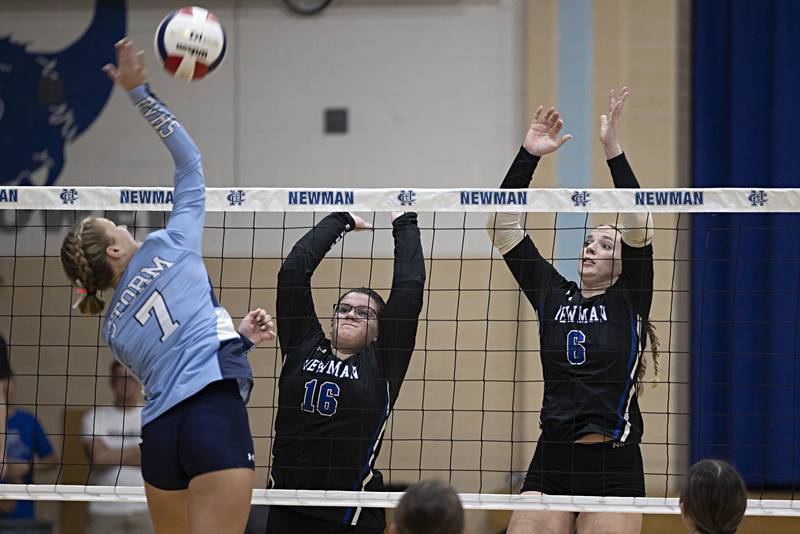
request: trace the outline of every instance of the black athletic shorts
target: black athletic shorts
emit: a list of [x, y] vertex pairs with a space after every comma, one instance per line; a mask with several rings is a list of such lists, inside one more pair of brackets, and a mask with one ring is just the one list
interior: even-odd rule
[[384, 534], [385, 527], [363, 527], [333, 522], [303, 514], [295, 509], [284, 506], [271, 506], [268, 513], [266, 534]]
[[542, 437], [538, 443], [527, 473], [521, 492], [536, 491], [550, 495], [622, 496], [631, 497], [645, 496], [643, 464], [639, 444], [621, 444], [617, 442], [586, 444], [553, 441]]
[[246, 408], [236, 380], [222, 380], [210, 384], [199, 392], [171, 408], [142, 428], [141, 461], [143, 478], [149, 484], [161, 490], [181, 490], [186, 488], [193, 477], [210, 472], [234, 468], [255, 468], [255, 461], [253, 445]]

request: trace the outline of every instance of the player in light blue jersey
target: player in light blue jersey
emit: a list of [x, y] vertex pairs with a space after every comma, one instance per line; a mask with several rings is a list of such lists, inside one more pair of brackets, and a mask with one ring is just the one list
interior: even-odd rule
[[121, 363], [135, 375], [144, 387], [146, 402], [142, 415], [142, 470], [149, 508], [157, 533], [242, 533], [247, 520], [253, 483], [254, 453], [245, 404], [252, 385], [252, 374], [245, 354], [252, 346], [275, 338], [270, 317], [260, 308], [247, 313], [237, 332], [228, 313], [216, 302], [201, 252], [204, 223], [205, 193], [201, 156], [193, 140], [168, 109], [149, 90], [142, 52], [136, 53], [132, 42], [125, 38], [117, 44], [117, 66], [107, 65], [104, 70], [129, 96], [173, 156], [176, 165], [174, 207], [166, 228], [150, 234], [141, 244], [123, 227], [105, 218], [86, 217], [65, 237], [60, 254], [67, 277], [86, 292], [79, 304], [82, 313], [99, 313], [106, 306], [97, 296], [98, 291], [114, 290], [103, 323], [103, 338]]

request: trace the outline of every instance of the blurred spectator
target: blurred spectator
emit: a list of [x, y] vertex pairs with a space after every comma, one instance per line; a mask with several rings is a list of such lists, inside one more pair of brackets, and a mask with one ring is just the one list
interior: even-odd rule
[[725, 461], [717, 460], [702, 460], [691, 466], [685, 477], [680, 496], [680, 505], [682, 519], [690, 534], [732, 534], [736, 532], [743, 518], [747, 505], [747, 496], [745, 484], [736, 469]]
[[394, 520], [389, 530], [390, 534], [463, 534], [465, 530], [464, 512], [458, 495], [453, 488], [439, 481], [421, 481], [411, 486], [402, 497], [394, 513]]
[[[110, 367], [111, 376], [110, 380], [114, 398], [114, 406], [96, 406], [84, 415], [82, 426], [83, 446], [92, 463], [90, 484], [105, 486], [143, 486], [140, 464], [141, 407], [143, 400], [141, 385], [115, 360]], [[145, 503], [121, 503], [90, 502], [86, 533], [144, 534], [154, 532]]]
[[[58, 467], [59, 460], [41, 425], [34, 414], [13, 406], [15, 391], [15, 379], [9, 361], [8, 347], [5, 340], [0, 335], [0, 392], [4, 393], [3, 416], [6, 431], [5, 438], [5, 459], [0, 482], [12, 484], [33, 484], [35, 473]], [[33, 519], [35, 512], [34, 501], [0, 501], [0, 519]]]

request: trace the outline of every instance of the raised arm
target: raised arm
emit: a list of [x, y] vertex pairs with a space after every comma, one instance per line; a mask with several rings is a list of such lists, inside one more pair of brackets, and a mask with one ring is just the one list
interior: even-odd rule
[[[637, 312], [644, 317], [648, 317], [652, 300], [653, 282], [654, 277], [652, 240], [654, 232], [651, 213], [620, 213], [619, 218], [619, 227], [622, 239], [622, 270], [617, 285], [623, 288]], [[619, 140], [619, 124], [625, 101], [630, 93], [626, 86], [617, 91], [613, 90], [609, 93], [609, 107], [607, 115], [601, 115], [600, 132], [600, 139], [607, 157], [607, 162], [616, 188], [640, 188], [639, 183], [621, 147]]]
[[396, 398], [414, 350], [419, 317], [422, 307], [424, 283], [426, 278], [424, 260], [416, 213], [409, 212], [401, 214], [393, 214], [394, 266], [391, 292], [380, 318], [377, 345], [394, 398]]
[[[531, 303], [537, 307], [549, 288], [566, 282], [548, 261], [544, 259], [522, 227], [521, 220], [522, 213], [507, 212], [489, 213], [487, 220], [487, 230], [494, 245], [503, 256], [510, 270]], [[541, 156], [553, 152], [573, 137], [568, 135], [559, 137], [563, 124], [559, 112], [552, 108], [543, 113], [543, 107], [539, 106], [526, 136], [525, 140], [502, 183], [501, 188], [521, 189], [529, 186]]]
[[326, 254], [339, 238], [349, 231], [355, 229], [356, 223], [354, 219], [348, 212], [332, 213], [324, 218], [297, 242], [283, 263], [278, 274], [278, 280], [276, 310], [278, 331], [278, 336], [282, 352], [286, 355], [301, 345], [304, 340], [313, 335], [322, 332], [314, 307], [311, 289], [311, 276]]
[[201, 155], [196, 145], [185, 129], [175, 118], [169, 109], [151, 92], [147, 83], [148, 79], [142, 51], [136, 52], [132, 41], [126, 38], [116, 43], [117, 66], [107, 65], [104, 69], [111, 79], [129, 93], [131, 99], [140, 113], [146, 119], [170, 152], [175, 163], [173, 210], [167, 228], [168, 235], [180, 246], [200, 253], [204, 226], [205, 206], [205, 189]]

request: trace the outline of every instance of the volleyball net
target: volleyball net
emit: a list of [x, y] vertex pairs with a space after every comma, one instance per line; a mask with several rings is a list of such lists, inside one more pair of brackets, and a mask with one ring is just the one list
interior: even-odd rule
[[[698, 189], [655, 190], [333, 189], [208, 188], [203, 253], [214, 290], [235, 321], [256, 306], [274, 314], [278, 268], [296, 241], [330, 211], [353, 211], [374, 225], [373, 231], [351, 232], [334, 246], [311, 280], [317, 313], [326, 332], [332, 304], [349, 288], [367, 286], [387, 297], [391, 288], [393, 244], [389, 211], [418, 211], [427, 276], [415, 352], [386, 429], [376, 466], [383, 474], [387, 493], [267, 490], [282, 356], [275, 343], [254, 349], [248, 354], [256, 382], [248, 408], [256, 455], [255, 504], [394, 506], [404, 485], [432, 477], [451, 483], [461, 494], [466, 508], [678, 513], [677, 494], [692, 457], [728, 457], [732, 447], [746, 447], [766, 459], [743, 470], [751, 492], [749, 514], [800, 515], [800, 462], [797, 319], [800, 315], [800, 255], [787, 254], [778, 241], [767, 247], [754, 268], [752, 231], [796, 233], [800, 228], [800, 190]], [[487, 214], [500, 211], [519, 211], [540, 252], [567, 278], [578, 281], [578, 259], [586, 234], [599, 224], [616, 223], [620, 212], [653, 212], [655, 280], [650, 318], [661, 341], [661, 376], [657, 382], [650, 364], [639, 403], [644, 421], [642, 449], [647, 498], [517, 495], [537, 442], [544, 384], [539, 356], [538, 318], [486, 234]], [[74, 223], [90, 213], [127, 225], [138, 240], [165, 225], [173, 201], [171, 188], [91, 188], [31, 187], [0, 189], [0, 332], [7, 340], [15, 383], [8, 413], [27, 411], [39, 421], [59, 461], [49, 469], [34, 469], [34, 484], [0, 484], [0, 499], [143, 501], [142, 487], [92, 485], [94, 469], [84, 451], [88, 436], [80, 423], [86, 412], [114, 403], [110, 382], [112, 355], [100, 339], [101, 317], [83, 316], [72, 306], [78, 295], [62, 273], [59, 255], [62, 240]], [[758, 310], [740, 310], [745, 296], [770, 299], [773, 291], [787, 298], [785, 337], [779, 351], [771, 343], [743, 355], [736, 346], [763, 335], [769, 319]], [[777, 359], [784, 367], [751, 380], [728, 367], [703, 371], [702, 364], [748, 357], [755, 367]], [[784, 406], [763, 402], [758, 410], [737, 403], [740, 396], [759, 395], [761, 390], [783, 394]], [[757, 266], [787, 273], [786, 283], [777, 290], [759, 285]], [[36, 460], [13, 457], [14, 429], [7, 434], [6, 462], [38, 465]], [[712, 390], [734, 402], [722, 406], [701, 396]], [[713, 312], [722, 301], [737, 310], [727, 319]], [[756, 421], [748, 432], [741, 421]]]

